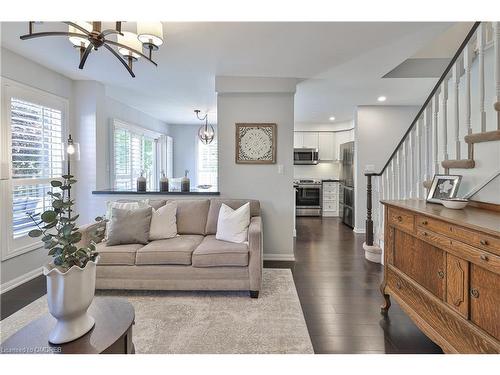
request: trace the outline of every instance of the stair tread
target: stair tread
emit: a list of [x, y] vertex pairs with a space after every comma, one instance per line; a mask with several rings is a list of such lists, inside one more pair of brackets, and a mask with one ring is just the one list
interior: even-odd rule
[[475, 133], [468, 135], [464, 138], [466, 143], [479, 143], [484, 142], [495, 141], [500, 140], [500, 130], [496, 130], [492, 131]]
[[445, 160], [441, 163], [444, 168], [448, 168], [471, 169], [475, 167], [475, 161], [472, 159], [448, 159], [450, 160]]

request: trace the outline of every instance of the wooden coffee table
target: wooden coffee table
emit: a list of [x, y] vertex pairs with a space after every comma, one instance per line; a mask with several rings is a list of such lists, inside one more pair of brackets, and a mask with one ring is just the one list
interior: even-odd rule
[[48, 342], [49, 333], [56, 323], [55, 318], [48, 314], [28, 324], [10, 337], [0, 345], [0, 353], [9, 354], [95, 354], [103, 353], [116, 354], [133, 354], [135, 350], [132, 340], [132, 327], [135, 317], [134, 307], [124, 299], [108, 297], [95, 297], [89, 309], [89, 313], [95, 318], [95, 326], [85, 335], [73, 341], [63, 344], [52, 344]]

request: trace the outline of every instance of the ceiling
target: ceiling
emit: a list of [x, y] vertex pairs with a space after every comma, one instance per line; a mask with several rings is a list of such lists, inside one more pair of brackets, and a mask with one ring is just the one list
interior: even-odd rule
[[[302, 80], [297, 87], [295, 114], [296, 121], [302, 123], [325, 123], [332, 114], [339, 121], [351, 120], [356, 105], [377, 104], [376, 98], [382, 94], [389, 99], [383, 104], [398, 105], [417, 105], [422, 103], [434, 84], [437, 78], [407, 78], [387, 79], [381, 78], [410, 57], [445, 58], [457, 49], [467, 30], [468, 24], [436, 23], [362, 22], [299, 23], [285, 22], [253, 23], [228, 23], [206, 22], [190, 23], [172, 22], [164, 23], [165, 43], [156, 55], [158, 68], [144, 61], [136, 62], [134, 69], [137, 78], [131, 78], [114, 56], [104, 50], [91, 54], [83, 71], [77, 68], [79, 56], [66, 38], [44, 38], [21, 41], [18, 36], [26, 33], [27, 23], [3, 22], [1, 36], [2, 46], [73, 79], [80, 80], [96, 80], [105, 84], [107, 95], [171, 124], [195, 124], [193, 110], [198, 108], [216, 114], [215, 75], [270, 77], [294, 77]], [[36, 26], [37, 31], [66, 30], [63, 24], [46, 22]], [[446, 43], [447, 49], [439, 48], [439, 43]], [[134, 28], [134, 23], [127, 23], [125, 28]]]

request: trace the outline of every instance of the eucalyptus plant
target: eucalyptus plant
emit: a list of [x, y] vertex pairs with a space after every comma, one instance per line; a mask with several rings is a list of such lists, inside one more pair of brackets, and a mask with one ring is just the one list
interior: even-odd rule
[[61, 190], [58, 192], [48, 192], [52, 199], [52, 208], [40, 214], [27, 213], [36, 225], [38, 229], [31, 230], [28, 235], [34, 238], [42, 236], [41, 240], [44, 242], [44, 248], [48, 250], [48, 255], [53, 256], [53, 264], [58, 268], [64, 272], [74, 266], [84, 268], [88, 261], [95, 261], [98, 255], [96, 248], [96, 239], [103, 236], [106, 220], [101, 217], [95, 217], [97, 224], [95, 229], [92, 233], [90, 243], [82, 247], [78, 246], [82, 238], [82, 234], [76, 224], [79, 215], [73, 215], [73, 209], [74, 201], [70, 197], [70, 187], [78, 181], [71, 175], [67, 174], [62, 176], [62, 181], [58, 180], [51, 180], [51, 187]]

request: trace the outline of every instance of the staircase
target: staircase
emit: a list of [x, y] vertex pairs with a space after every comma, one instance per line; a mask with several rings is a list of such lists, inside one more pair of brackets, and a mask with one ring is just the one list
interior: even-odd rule
[[[500, 141], [500, 22], [477, 22], [473, 26], [387, 162], [379, 173], [366, 173], [368, 180], [368, 195], [365, 250], [367, 259], [381, 262], [382, 257], [384, 222], [383, 207], [379, 200], [408, 199], [425, 199], [434, 174], [464, 174], [463, 182], [469, 179], [468, 184], [477, 183], [478, 176], [490, 175], [487, 180], [481, 181], [483, 185], [489, 183], [499, 174], [498, 170], [485, 171], [484, 158], [490, 155], [483, 144]], [[495, 163], [495, 169], [499, 168], [500, 160]], [[477, 192], [477, 188], [471, 189], [471, 194]], [[482, 160], [477, 158], [480, 150]]]

